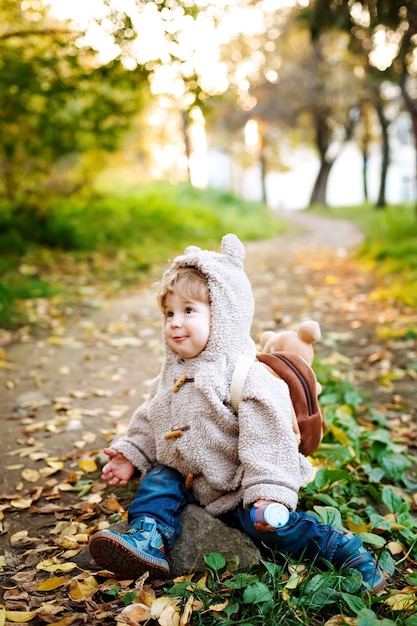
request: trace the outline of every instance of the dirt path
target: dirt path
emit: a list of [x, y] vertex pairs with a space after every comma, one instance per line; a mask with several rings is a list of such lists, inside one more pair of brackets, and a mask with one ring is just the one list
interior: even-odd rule
[[[92, 309], [90, 314], [58, 321], [52, 331], [42, 336], [23, 336], [21, 342], [6, 346], [3, 365], [0, 369], [2, 476], [1, 501], [5, 509], [0, 538], [0, 548], [10, 549], [10, 536], [18, 530], [29, 528], [37, 533], [48, 518], [36, 515], [45, 499], [55, 513], [52, 504], [62, 502], [63, 493], [60, 489], [62, 473], [54, 472], [54, 462], [63, 461], [66, 475], [79, 469], [79, 459], [94, 456], [125, 424], [132, 410], [142, 401], [148, 379], [156, 374], [161, 357], [160, 336], [160, 317], [151, 287], [144, 287], [136, 295], [102, 303], [101, 309]], [[414, 404], [415, 380], [407, 374], [385, 386], [380, 385], [381, 374], [396, 368], [406, 369], [407, 360], [417, 361], [416, 343], [390, 340], [382, 345], [376, 334], [381, 328], [417, 322], [416, 312], [400, 310], [388, 304], [382, 305], [372, 300], [373, 277], [350, 258], [348, 251], [361, 241], [362, 235], [351, 223], [291, 212], [287, 217], [293, 226], [288, 233], [275, 240], [247, 243], [246, 267], [252, 283], [256, 302], [253, 334], [256, 339], [262, 330], [296, 326], [302, 319], [313, 318], [321, 324], [323, 339], [318, 349], [322, 357], [337, 351], [351, 359], [349, 368], [352, 379], [372, 391], [376, 407], [381, 404], [397, 423], [416, 421]], [[49, 493], [39, 487], [41, 479], [48, 476], [47, 467], [51, 473]]]

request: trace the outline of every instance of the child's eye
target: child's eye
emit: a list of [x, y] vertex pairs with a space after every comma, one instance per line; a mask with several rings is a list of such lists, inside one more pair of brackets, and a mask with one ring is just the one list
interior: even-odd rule
[[165, 317], [168, 318], [174, 317], [173, 316], [173, 312], [171, 311], [166, 311], [165, 313]]
[[194, 309], [190, 307], [187, 307], [185, 310], [186, 314], [190, 314], [194, 312]]

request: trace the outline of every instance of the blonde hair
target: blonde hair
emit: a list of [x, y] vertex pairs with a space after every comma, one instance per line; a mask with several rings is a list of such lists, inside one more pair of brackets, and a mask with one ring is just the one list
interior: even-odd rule
[[158, 286], [157, 297], [157, 301], [160, 308], [164, 313], [166, 296], [178, 289], [182, 294], [195, 300], [210, 304], [209, 291], [206, 277], [196, 268], [191, 266], [181, 266], [176, 268], [172, 268], [166, 271], [161, 281]]

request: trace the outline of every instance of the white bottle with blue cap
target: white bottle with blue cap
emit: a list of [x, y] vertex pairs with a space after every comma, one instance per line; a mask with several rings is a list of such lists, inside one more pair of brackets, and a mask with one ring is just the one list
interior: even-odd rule
[[251, 520], [255, 523], [261, 523], [266, 524], [275, 528], [279, 528], [284, 526], [287, 524], [289, 517], [289, 511], [283, 504], [277, 503], [272, 503], [258, 507], [252, 507], [250, 514]]

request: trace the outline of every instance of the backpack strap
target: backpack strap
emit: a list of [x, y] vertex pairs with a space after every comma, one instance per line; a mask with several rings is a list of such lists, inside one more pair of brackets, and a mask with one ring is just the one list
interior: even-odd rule
[[256, 361], [256, 346], [253, 340], [249, 338], [247, 345], [238, 360], [235, 367], [233, 374], [230, 388], [231, 400], [231, 406], [235, 413], [237, 413], [243, 387], [251, 366]]

